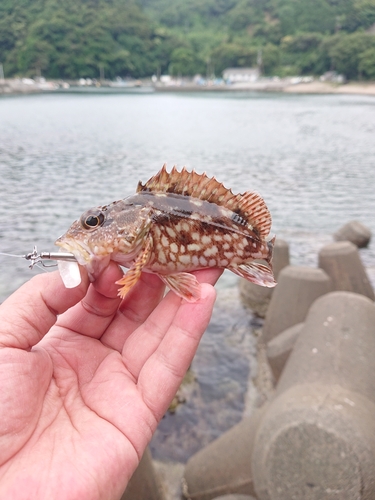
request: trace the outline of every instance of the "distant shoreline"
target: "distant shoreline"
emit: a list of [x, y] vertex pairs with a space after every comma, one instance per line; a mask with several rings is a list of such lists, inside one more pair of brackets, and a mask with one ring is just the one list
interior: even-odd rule
[[19, 80], [6, 80], [0, 84], [0, 95], [20, 95], [40, 93], [118, 93], [149, 93], [153, 92], [162, 93], [199, 92], [267, 92], [295, 94], [331, 94], [364, 95], [375, 96], [375, 82], [352, 82], [341, 84], [320, 81], [316, 80], [311, 82], [292, 84], [287, 80], [281, 80], [277, 81], [265, 79], [250, 83], [240, 83], [229, 85], [198, 85], [191, 83], [184, 82], [180, 84], [170, 85], [158, 84], [154, 85], [148, 80], [142, 82], [142, 85], [133, 86], [131, 85], [118, 88], [106, 84], [97, 87], [93, 86], [84, 87], [80, 86], [72, 85], [68, 88], [60, 88], [56, 82], [47, 82], [50, 86], [47, 85], [41, 86], [29, 84], [24, 84]]
[[325, 82], [315, 81], [310, 83], [303, 83], [286, 87], [283, 91], [289, 93], [318, 94], [350, 94], [371, 95], [375, 96], [375, 82], [370, 82], [366, 83], [362, 82], [352, 82], [344, 84], [333, 84]]
[[338, 84], [327, 82], [316, 81], [305, 83], [292, 84], [283, 82], [262, 81], [246, 84], [238, 84], [222, 86], [204, 86], [192, 85], [170, 86], [156, 86], [155, 90], [158, 92], [193, 92], [191, 91], [216, 92], [224, 91], [231, 92], [249, 91], [256, 92], [269, 92], [284, 93], [307, 94], [342, 94], [375, 95], [375, 82], [352, 82], [344, 84]]

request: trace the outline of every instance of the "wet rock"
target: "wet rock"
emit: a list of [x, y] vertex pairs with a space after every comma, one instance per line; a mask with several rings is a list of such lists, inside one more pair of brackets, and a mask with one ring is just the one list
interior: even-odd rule
[[351, 243], [347, 241], [343, 241], [330, 244], [323, 247], [319, 253], [319, 267], [323, 269], [330, 277], [332, 281], [333, 290], [343, 290], [358, 293], [366, 296], [372, 300], [375, 300], [374, 292], [368, 277], [364, 266], [360, 258], [358, 249]]
[[347, 223], [338, 230], [334, 235], [334, 239], [337, 241], [348, 241], [360, 248], [368, 246], [372, 235], [370, 229], [358, 221], [353, 220]]
[[[269, 288], [254, 284], [246, 280], [242, 279], [239, 282], [240, 295], [241, 300], [245, 306], [250, 308], [257, 316], [264, 318], [266, 314], [267, 310], [274, 288]], [[289, 246], [287, 242], [280, 239], [276, 239], [274, 248], [273, 259], [273, 269], [276, 282], [278, 279], [278, 275], [283, 268], [289, 265]], [[263, 260], [259, 262], [266, 264]]]
[[370, 500], [375, 498], [375, 381], [375, 304], [366, 297], [348, 292], [332, 292], [317, 299], [311, 307], [293, 350], [277, 385], [275, 397], [269, 405], [256, 433], [252, 462], [254, 484], [258, 500], [286, 500], [307, 498], [311, 500], [336, 499]]

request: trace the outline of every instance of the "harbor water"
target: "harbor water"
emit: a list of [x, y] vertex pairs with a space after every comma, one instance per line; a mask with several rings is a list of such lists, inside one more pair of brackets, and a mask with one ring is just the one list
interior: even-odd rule
[[[145, 181], [159, 170], [162, 165], [184, 167], [214, 176], [235, 192], [255, 190], [264, 197], [273, 217], [272, 233], [290, 242], [291, 264], [316, 266], [318, 249], [332, 241], [332, 233], [349, 220], [357, 219], [375, 232], [375, 98], [366, 96], [330, 95], [307, 95], [223, 92], [218, 93], [68, 94], [46, 94], [0, 98], [0, 252], [22, 255], [31, 252], [34, 244], [42, 251], [55, 251], [54, 241], [88, 208], [123, 198], [134, 193], [139, 180]], [[218, 298], [213, 317], [192, 366], [192, 382], [182, 389], [186, 402], [164, 418], [152, 443], [152, 452], [157, 458], [184, 461], [193, 453], [239, 420], [245, 411], [250, 379], [255, 366], [255, 340], [249, 332], [260, 325], [259, 321], [239, 303], [236, 276], [226, 271], [218, 284]], [[0, 256], [0, 302], [40, 269], [29, 270], [25, 259]], [[361, 255], [371, 280], [375, 284], [375, 246], [373, 242]]]

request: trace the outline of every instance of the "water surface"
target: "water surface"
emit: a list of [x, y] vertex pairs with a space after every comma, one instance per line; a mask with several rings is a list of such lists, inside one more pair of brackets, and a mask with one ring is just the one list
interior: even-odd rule
[[[331, 240], [332, 233], [349, 220], [358, 219], [375, 233], [375, 99], [367, 96], [321, 95], [313, 96], [251, 93], [195, 94], [119, 94], [93, 95], [55, 94], [0, 98], [0, 204], [1, 210], [0, 251], [23, 254], [31, 251], [34, 244], [42, 251], [53, 251], [53, 242], [86, 209], [122, 198], [133, 193], [139, 180], [145, 181], [157, 172], [163, 164], [183, 166], [213, 175], [236, 192], [255, 190], [263, 195], [273, 216], [273, 232], [290, 243], [292, 263], [316, 266], [318, 249]], [[198, 381], [191, 392], [189, 401], [161, 423], [153, 452], [163, 458], [185, 459], [202, 445], [239, 420], [243, 411], [248, 376], [254, 361], [254, 341], [244, 333], [255, 320], [232, 300], [237, 281], [233, 274], [226, 273], [218, 286], [221, 291], [214, 317], [193, 365]], [[0, 257], [0, 301], [36, 272], [28, 270], [26, 261]], [[373, 283], [375, 283], [375, 251], [373, 246], [360, 252]]]

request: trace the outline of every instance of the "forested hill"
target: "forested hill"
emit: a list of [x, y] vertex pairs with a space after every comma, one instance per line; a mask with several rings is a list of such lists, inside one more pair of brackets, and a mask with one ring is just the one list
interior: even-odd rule
[[173, 47], [159, 48], [158, 38], [154, 24], [143, 12], [141, 6], [134, 0], [0, 0], [0, 60], [4, 65], [5, 75], [26, 74], [33, 75], [40, 72], [45, 76], [56, 78], [98, 77], [100, 65], [104, 68], [106, 76], [110, 78], [119, 75], [143, 76], [152, 74], [156, 69], [155, 61], [160, 58], [163, 51], [168, 55]]
[[226, 66], [251, 66], [261, 62], [263, 73], [269, 75], [319, 74], [332, 69], [345, 74], [348, 79], [375, 78], [375, 0], [57, 0], [0, 0], [0, 59], [6, 76], [41, 74], [51, 78], [99, 77], [101, 70], [107, 78], [131, 76], [137, 78], [159, 73], [190, 75], [198, 73], [219, 76]]

